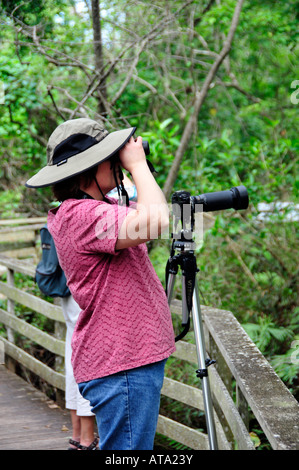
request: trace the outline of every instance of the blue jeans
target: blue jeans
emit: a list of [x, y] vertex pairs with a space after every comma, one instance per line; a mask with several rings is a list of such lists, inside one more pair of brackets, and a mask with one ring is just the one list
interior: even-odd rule
[[89, 400], [92, 407], [92, 411], [96, 416], [100, 441], [99, 446], [101, 450], [152, 450], [153, 446], [159, 411], [161, 387], [162, 389], [166, 359], [152, 364], [118, 373], [102, 378], [80, 383], [79, 388], [80, 392], [85, 399]]

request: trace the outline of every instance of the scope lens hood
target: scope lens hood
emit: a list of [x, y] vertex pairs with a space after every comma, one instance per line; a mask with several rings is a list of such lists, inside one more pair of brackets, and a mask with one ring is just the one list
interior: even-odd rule
[[243, 186], [242, 185], [231, 189], [234, 190], [235, 190], [237, 194], [236, 197], [236, 204], [234, 208], [238, 210], [241, 209], [247, 209], [249, 204], [249, 201], [247, 189]]

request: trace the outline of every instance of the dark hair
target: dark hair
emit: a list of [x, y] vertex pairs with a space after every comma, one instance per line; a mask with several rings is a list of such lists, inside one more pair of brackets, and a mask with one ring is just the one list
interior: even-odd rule
[[80, 192], [80, 187], [86, 189], [92, 182], [96, 174], [98, 166], [95, 166], [79, 174], [57, 183], [53, 186], [52, 190], [54, 195], [57, 200], [61, 202], [67, 199], [72, 198], [77, 198]]

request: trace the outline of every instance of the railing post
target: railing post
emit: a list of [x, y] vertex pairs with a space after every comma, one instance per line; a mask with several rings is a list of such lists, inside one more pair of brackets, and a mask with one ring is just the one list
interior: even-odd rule
[[249, 430], [249, 411], [248, 404], [243, 394], [238, 385], [236, 385], [236, 405], [240, 415], [247, 429]]
[[[7, 284], [12, 287], [14, 287], [14, 272], [13, 270], [8, 268], [7, 271]], [[14, 301], [8, 298], [7, 301], [7, 309], [8, 313], [12, 314], [16, 313], [14, 311]], [[9, 327], [7, 327], [7, 332], [8, 340], [14, 344], [15, 343], [15, 339], [13, 330]]]
[[[7, 282], [8, 286], [14, 287], [14, 270], [9, 268], [7, 270]], [[8, 313], [15, 315], [15, 305], [14, 301], [8, 298], [7, 301], [7, 309]], [[6, 329], [7, 333], [7, 337], [9, 341], [13, 344], [15, 344], [15, 334], [12, 328], [8, 327]], [[17, 371], [16, 370], [16, 361], [8, 356], [7, 363], [7, 368], [13, 372]]]
[[3, 339], [2, 341], [0, 336], [0, 365], [5, 364], [5, 345]]
[[[66, 334], [66, 325], [61, 322], [57, 321], [55, 321], [54, 331], [54, 335], [57, 339], [64, 340], [65, 340]], [[57, 372], [64, 373], [65, 367], [65, 362], [63, 357], [61, 356], [56, 356], [55, 359], [55, 367], [54, 367]], [[56, 395], [56, 400], [59, 405], [59, 406], [63, 407], [65, 406], [65, 402], [64, 400], [65, 396], [64, 392], [58, 389], [57, 388]], [[59, 298], [54, 298], [54, 304], [59, 305], [61, 305], [61, 299]]]
[[40, 229], [36, 229], [35, 231], [34, 229], [34, 240], [35, 256], [35, 260], [37, 264], [40, 259], [41, 255], [40, 232]]

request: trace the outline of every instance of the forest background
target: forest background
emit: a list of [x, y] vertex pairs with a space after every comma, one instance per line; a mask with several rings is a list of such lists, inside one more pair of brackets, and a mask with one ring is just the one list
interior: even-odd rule
[[[298, 400], [299, 381], [298, 234], [298, 211], [293, 217], [298, 199], [298, 180], [296, 174], [298, 159], [298, 128], [299, 78], [296, 66], [299, 1], [219, 0], [155, 0], [151, 2], [135, 0], [58, 0], [7, 0], [1, 2], [0, 108], [0, 218], [46, 215], [53, 202], [51, 189], [30, 190], [24, 187], [25, 181], [46, 163], [45, 147], [50, 134], [63, 120], [87, 116], [101, 122], [109, 131], [135, 125], [138, 133], [149, 142], [151, 161], [158, 172], [156, 177], [169, 202], [174, 191], [183, 189], [194, 195], [223, 190], [242, 184], [247, 188], [250, 200], [249, 209], [239, 212], [231, 210], [208, 214], [203, 243], [199, 243], [196, 252], [199, 270], [198, 279], [203, 304], [232, 311]], [[149, 246], [150, 255], [159, 276], [164, 284], [164, 271], [170, 248], [170, 240], [164, 239]], [[275, 204], [267, 217], [262, 217], [260, 203]], [[281, 212], [276, 204], [291, 203]]]

